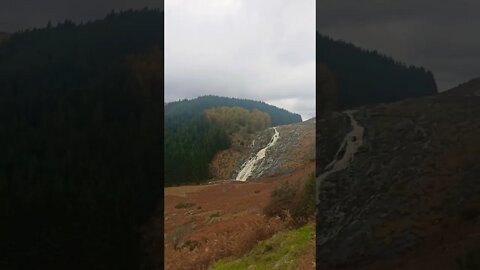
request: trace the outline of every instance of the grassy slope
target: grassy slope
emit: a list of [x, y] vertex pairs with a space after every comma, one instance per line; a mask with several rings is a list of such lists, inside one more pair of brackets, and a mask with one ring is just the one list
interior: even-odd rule
[[253, 269], [293, 269], [298, 265], [299, 261], [298, 259], [306, 252], [310, 245], [311, 240], [315, 237], [315, 224], [309, 224], [298, 229], [285, 232], [278, 233], [268, 240], [262, 241], [248, 254], [242, 258], [230, 261], [224, 260], [219, 261], [213, 265], [211, 269], [216, 270], [243, 269], [252, 269], [248, 267], [254, 266]]

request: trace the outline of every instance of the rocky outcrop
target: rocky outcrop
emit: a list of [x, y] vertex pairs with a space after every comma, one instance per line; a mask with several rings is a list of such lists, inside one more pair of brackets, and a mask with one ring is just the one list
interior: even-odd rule
[[[291, 172], [297, 168], [315, 160], [315, 119], [295, 124], [279, 126], [276, 128], [279, 133], [278, 141], [271, 147], [267, 149], [265, 157], [257, 163], [248, 180], [253, 180], [261, 177], [265, 177], [283, 174]], [[251, 143], [249, 152], [243, 159], [239, 159], [236, 164], [236, 169], [230, 177], [234, 179], [242, 168], [243, 164], [254, 156], [271, 141], [274, 131], [272, 127], [257, 134]]]
[[[414, 256], [416, 249], [429, 243], [426, 239], [440, 239], [441, 235], [452, 233], [455, 229], [444, 225], [454, 222], [464, 222], [466, 226], [471, 223], [480, 225], [480, 183], [480, 97], [468, 93], [476, 92], [463, 90], [456, 94], [438, 95], [360, 108], [353, 116], [365, 129], [363, 145], [358, 149], [353, 160], [346, 169], [331, 174], [323, 180], [318, 192], [317, 217], [317, 265], [318, 269], [354, 268], [367, 265], [375, 261], [388, 260], [402, 256]], [[350, 128], [345, 114], [332, 114], [317, 122], [317, 175], [321, 175], [326, 165], [331, 162], [341, 143]], [[471, 213], [471, 218], [465, 219], [465, 213]]]

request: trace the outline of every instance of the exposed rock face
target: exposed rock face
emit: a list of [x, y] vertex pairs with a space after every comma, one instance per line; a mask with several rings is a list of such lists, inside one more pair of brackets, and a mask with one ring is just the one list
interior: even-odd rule
[[[480, 138], [480, 96], [472, 95], [480, 84], [477, 82], [468, 86], [472, 91], [463, 90], [455, 94], [441, 94], [428, 97], [407, 100], [390, 104], [362, 107], [353, 116], [365, 130], [363, 144], [355, 155], [354, 159], [347, 168], [329, 175], [322, 183], [318, 191], [317, 220], [317, 265], [320, 269], [353, 268], [367, 265], [373, 261], [386, 260], [413, 255], [418, 248], [426, 245], [444, 234], [455, 233], [455, 228], [445, 226], [454, 222], [463, 222], [467, 226], [476, 223], [480, 229]], [[322, 174], [324, 168], [333, 158], [349, 129], [349, 122], [345, 115], [333, 114], [317, 122], [317, 175]], [[465, 213], [473, 213], [473, 217], [467, 220], [462, 218]]]
[[274, 134], [268, 144], [263, 148], [256, 153], [256, 155], [251, 156], [250, 159], [243, 164], [241, 170], [238, 174], [235, 180], [240, 181], [246, 181], [251, 175], [253, 170], [257, 168], [257, 164], [264, 161], [266, 156], [266, 153], [269, 149], [270, 148], [274, 147], [279, 138], [279, 132], [276, 127], [273, 127], [274, 133]]
[[241, 146], [235, 146], [225, 150], [219, 151], [214, 157], [209, 165], [209, 170], [214, 180], [222, 180], [231, 179], [234, 171], [236, 170], [238, 161], [242, 159], [250, 153], [249, 148]]
[[[256, 166], [248, 180], [253, 180], [257, 178], [282, 174], [291, 172], [300, 166], [307, 164], [315, 159], [315, 121], [314, 119], [300, 123], [275, 127], [279, 133], [278, 141], [271, 147], [267, 150], [264, 158], [256, 164]], [[270, 142], [274, 133], [274, 128], [269, 128], [258, 134], [252, 142], [249, 153], [241, 159], [237, 160], [236, 169], [230, 177], [234, 179], [241, 169], [243, 164], [250, 158], [255, 155]]]

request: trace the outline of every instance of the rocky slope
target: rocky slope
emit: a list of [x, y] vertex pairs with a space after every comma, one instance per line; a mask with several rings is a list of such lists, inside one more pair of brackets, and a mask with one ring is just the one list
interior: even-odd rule
[[362, 144], [346, 168], [322, 177], [329, 169], [327, 165], [343, 157], [341, 146], [344, 138], [352, 129], [351, 121], [346, 113], [333, 113], [317, 122], [317, 183], [318, 187], [317, 210], [317, 266], [322, 269], [394, 269], [405, 267], [405, 269], [451, 269], [463, 253], [480, 244], [480, 185], [479, 181], [480, 173], [480, 80], [474, 80], [445, 93], [388, 104], [362, 107], [352, 115], [364, 131]]
[[[276, 129], [279, 133], [279, 137], [275, 144], [267, 149], [265, 157], [257, 162], [248, 180], [253, 180], [262, 177], [268, 177], [292, 172], [296, 169], [315, 160], [315, 118], [299, 123], [287, 125], [277, 126]], [[246, 161], [256, 156], [259, 151], [268, 145], [275, 133], [274, 128], [270, 128], [258, 133], [252, 141], [248, 151], [247, 150], [241, 158], [237, 159], [231, 177], [233, 180], [238, 175]]]

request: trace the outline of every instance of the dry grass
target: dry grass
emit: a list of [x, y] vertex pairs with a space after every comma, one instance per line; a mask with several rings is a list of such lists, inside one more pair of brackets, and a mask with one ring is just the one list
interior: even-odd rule
[[181, 244], [175, 243], [179, 248], [166, 248], [166, 254], [165, 269], [206, 269], [214, 262], [220, 259], [230, 257], [237, 257], [241, 256], [252, 249], [259, 241], [267, 239], [277, 232], [285, 228], [285, 224], [276, 218], [268, 219], [257, 215], [256, 218], [251, 217], [244, 222], [233, 224], [235, 228], [222, 223], [217, 232], [212, 231], [208, 234], [201, 236], [203, 237], [192, 236]]
[[293, 183], [287, 182], [283, 183], [272, 192], [270, 201], [269, 202], [264, 209], [265, 215], [269, 217], [279, 216], [282, 220], [289, 219], [293, 225], [299, 226], [307, 223], [315, 214], [315, 188], [316, 184], [314, 175], [312, 172], [308, 177], [303, 186], [298, 182]]
[[266, 216], [273, 217], [277, 216], [284, 220], [293, 209], [296, 201], [297, 194], [299, 189], [298, 184], [292, 184], [288, 182], [283, 183], [277, 188], [273, 191], [271, 195], [271, 199], [267, 206], [263, 209]]
[[165, 188], [164, 190], [165, 196], [174, 196], [185, 197], [190, 193], [198, 192], [207, 187], [209, 186], [205, 185], [197, 185], [195, 186], [189, 186], [173, 187]]
[[186, 208], [188, 208], [196, 205], [193, 203], [185, 203], [181, 202], [177, 204], [176, 203], [175, 208], [179, 209]]
[[[164, 252], [159, 251], [158, 245], [149, 245], [151, 249], [157, 248], [148, 252], [147, 256], [153, 257], [152, 261], [161, 256], [166, 259], [161, 267], [153, 269], [207, 269], [215, 261], [228, 258], [239, 258], [252, 249], [259, 241], [267, 239], [278, 232], [291, 227], [291, 220], [289, 216], [283, 220], [277, 217], [268, 218], [261, 212], [271, 199], [271, 193], [279, 184], [288, 181], [301, 187], [316, 164], [312, 163], [290, 174], [268, 178], [259, 181], [242, 183], [238, 182], [228, 182], [202, 186], [198, 191], [193, 191], [191, 186], [172, 188], [167, 188], [164, 203], [163, 228], [162, 233], [166, 241], [162, 243]], [[161, 229], [157, 226], [150, 228], [147, 238], [156, 237]], [[188, 208], [174, 208], [178, 203], [192, 202], [196, 205]], [[185, 193], [185, 197], [173, 195]]]

